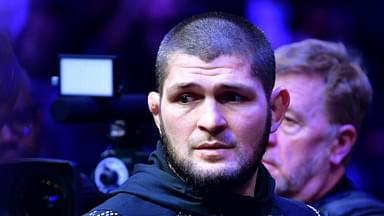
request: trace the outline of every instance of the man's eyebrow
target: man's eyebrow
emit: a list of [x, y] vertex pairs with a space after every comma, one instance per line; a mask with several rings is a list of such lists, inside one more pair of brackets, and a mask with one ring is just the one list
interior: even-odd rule
[[251, 86], [246, 85], [239, 83], [236, 83], [232, 84], [222, 84], [216, 87], [219, 88], [227, 90], [240, 91], [254, 91], [253, 87]]
[[176, 83], [168, 87], [169, 90], [176, 89], [183, 89], [196, 88], [200, 88], [200, 87], [197, 83], [189, 82], [179, 82], [181, 83]]
[[177, 93], [179, 91], [188, 90], [192, 90], [197, 89], [197, 90], [201, 89], [201, 86], [199, 84], [192, 82], [178, 82], [180, 83], [175, 83], [171, 85], [167, 88], [167, 90], [170, 94]]
[[[234, 91], [249, 92], [253, 92], [254, 90], [255, 89], [251, 86], [240, 83], [233, 83], [227, 84], [223, 83], [225, 84], [220, 84], [214, 87], [217, 90]], [[195, 89], [199, 89], [203, 88], [197, 83], [191, 82], [179, 82], [181, 83], [176, 83], [168, 87], [168, 91], [171, 93], [177, 91], [190, 89], [191, 90]]]

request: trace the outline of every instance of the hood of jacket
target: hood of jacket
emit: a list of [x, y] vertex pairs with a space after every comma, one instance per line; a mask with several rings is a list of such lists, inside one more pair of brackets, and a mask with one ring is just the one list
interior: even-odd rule
[[168, 163], [166, 162], [161, 142], [159, 142], [155, 151], [151, 153], [149, 160], [149, 164], [137, 164], [134, 169], [133, 174], [126, 183], [125, 183], [118, 189], [113, 192], [113, 194], [128, 193], [139, 197], [170, 209], [181, 210], [188, 212], [205, 215], [216, 214], [215, 210], [220, 211], [234, 211], [236, 208], [236, 213], [240, 213], [239, 210], [246, 212], [252, 208], [253, 211], [264, 212], [268, 212], [271, 207], [274, 196], [274, 181], [264, 166], [260, 165], [258, 169], [258, 175], [254, 197], [243, 196], [226, 192], [211, 194], [207, 196], [197, 192], [190, 186], [186, 184], [178, 177], [174, 173], [169, 167]]

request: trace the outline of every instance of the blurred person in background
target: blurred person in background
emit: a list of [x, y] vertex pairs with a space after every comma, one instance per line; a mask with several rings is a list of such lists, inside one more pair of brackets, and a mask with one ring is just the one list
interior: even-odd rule
[[[14, 53], [10, 42], [4, 34], [0, 34], [0, 161], [12, 161], [25, 158], [35, 158], [39, 156], [40, 149], [38, 143], [38, 137], [40, 130], [40, 112], [32, 94], [33, 90], [31, 85], [31, 81], [27, 74], [20, 66]], [[104, 200], [103, 195], [98, 192], [94, 184], [84, 174], [80, 174], [80, 187], [78, 205], [80, 211], [85, 211]], [[8, 173], [8, 175], [18, 175], [17, 171], [14, 173]], [[38, 194], [35, 199], [39, 199]]]
[[39, 125], [37, 108], [32, 98], [32, 92], [29, 78], [25, 71], [20, 66], [14, 53], [10, 42], [4, 34], [0, 34], [0, 160], [9, 160], [27, 157], [33, 157], [37, 155], [37, 138]]
[[343, 44], [312, 39], [308, 39], [303, 41], [283, 46], [277, 49], [275, 53], [277, 74], [275, 88], [284, 87], [290, 92], [291, 101], [280, 128], [270, 135], [266, 153], [262, 161], [276, 181], [276, 190], [278, 194], [311, 204], [318, 209], [325, 215], [384, 215], [384, 204], [368, 194], [356, 189], [346, 175], [346, 166], [360, 130], [367, 109], [372, 97], [372, 89], [367, 76], [360, 65], [360, 59], [352, 57]]

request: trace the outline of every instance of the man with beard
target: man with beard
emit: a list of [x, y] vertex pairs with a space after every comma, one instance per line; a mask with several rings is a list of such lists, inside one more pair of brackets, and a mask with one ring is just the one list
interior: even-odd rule
[[309, 215], [318, 215], [315, 210], [301, 203], [281, 198], [274, 194], [274, 181], [261, 163], [261, 158], [265, 150], [269, 133], [277, 129], [289, 103], [289, 96], [286, 90], [277, 89], [272, 92], [275, 74], [274, 55], [269, 43], [261, 31], [240, 17], [222, 13], [206, 13], [189, 18], [177, 25], [164, 37], [158, 52], [156, 66], [158, 92], [151, 92], [148, 96], [148, 105], [161, 135], [157, 148], [150, 156], [148, 165], [137, 164], [133, 174], [123, 186], [112, 193], [113, 197], [87, 214], [90, 215]]
[[32, 99], [31, 92], [30, 82], [29, 78], [19, 65], [15, 56], [10, 42], [4, 34], [0, 34], [0, 160], [11, 160], [36, 156], [37, 152], [37, 148], [36, 144], [38, 131], [38, 114], [37, 109]]
[[368, 79], [357, 59], [352, 58], [343, 44], [311, 39], [283, 46], [276, 50], [276, 80], [275, 87], [280, 88], [287, 88], [291, 97], [290, 104], [283, 121], [278, 130], [270, 135], [266, 153], [263, 158], [263, 162], [276, 181], [276, 191], [281, 195], [311, 204], [326, 215], [384, 215], [384, 204], [371, 196], [355, 189], [345, 174], [346, 165], [372, 95], [372, 90]]

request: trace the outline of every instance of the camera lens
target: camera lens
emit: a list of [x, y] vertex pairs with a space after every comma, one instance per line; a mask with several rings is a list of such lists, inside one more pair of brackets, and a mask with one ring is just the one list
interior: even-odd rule
[[100, 179], [103, 184], [106, 185], [117, 185], [118, 175], [115, 171], [109, 169], [105, 169], [101, 175], [100, 174]]
[[28, 215], [32, 216], [37, 215], [68, 215], [68, 210], [71, 205], [69, 190], [68, 186], [66, 185], [64, 181], [52, 175], [46, 174], [32, 174], [26, 177], [21, 181], [21, 185], [18, 190], [15, 194], [15, 200], [18, 205], [15, 210], [18, 213], [15, 215]]
[[115, 157], [109, 157], [105, 158], [101, 161], [99, 163], [96, 167], [94, 177], [95, 183], [100, 192], [107, 193], [108, 193], [123, 184], [129, 177], [129, 172], [127, 167], [124, 162], [120, 159]]

